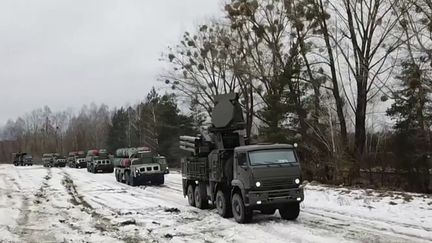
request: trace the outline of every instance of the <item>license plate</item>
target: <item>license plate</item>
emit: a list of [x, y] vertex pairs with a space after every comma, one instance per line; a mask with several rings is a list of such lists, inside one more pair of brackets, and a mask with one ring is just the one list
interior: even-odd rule
[[103, 172], [103, 170], [98, 170], [98, 172]]

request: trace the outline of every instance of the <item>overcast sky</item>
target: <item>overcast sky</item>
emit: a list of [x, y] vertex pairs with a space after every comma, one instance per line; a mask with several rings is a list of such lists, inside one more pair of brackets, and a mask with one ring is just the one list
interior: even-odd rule
[[104, 103], [112, 107], [136, 102], [143, 99], [151, 86], [164, 86], [156, 80], [164, 64], [158, 60], [163, 52], [167, 50], [167, 46], [176, 44], [184, 31], [192, 29], [195, 25], [212, 17], [221, 15], [221, 0], [33, 0], [0, 0], [0, 126], [10, 118], [14, 119], [19, 116], [34, 109], [47, 105], [55, 111], [71, 108], [78, 110], [82, 105], [94, 102], [98, 104]]

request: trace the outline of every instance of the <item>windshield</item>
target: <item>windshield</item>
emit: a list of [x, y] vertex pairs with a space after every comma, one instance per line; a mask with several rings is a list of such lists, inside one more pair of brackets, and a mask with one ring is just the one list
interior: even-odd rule
[[249, 157], [251, 166], [260, 165], [283, 164], [298, 164], [298, 162], [296, 158], [293, 150], [289, 149], [274, 149], [270, 150], [262, 150], [249, 152]]

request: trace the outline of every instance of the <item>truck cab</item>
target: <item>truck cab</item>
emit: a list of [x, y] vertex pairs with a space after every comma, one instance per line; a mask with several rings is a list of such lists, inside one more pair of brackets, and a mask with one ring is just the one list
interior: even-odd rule
[[287, 205], [294, 205], [294, 207], [304, 200], [304, 196], [301, 175], [301, 170], [299, 160], [295, 150], [294, 146], [285, 144], [275, 144], [273, 145], [251, 145], [236, 147], [234, 151], [233, 174], [232, 186], [234, 191], [241, 192], [244, 205], [252, 210], [256, 209], [265, 213], [270, 212], [274, 212], [276, 209], [280, 210]]

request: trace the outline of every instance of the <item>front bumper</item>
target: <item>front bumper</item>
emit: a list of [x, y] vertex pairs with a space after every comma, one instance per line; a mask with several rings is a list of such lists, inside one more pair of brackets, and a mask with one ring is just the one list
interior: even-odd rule
[[114, 168], [112, 164], [110, 165], [95, 165], [94, 167], [96, 172], [109, 172], [113, 171]]
[[259, 191], [253, 191], [253, 190], [246, 192], [246, 197], [245, 204], [248, 206], [270, 205], [273, 204], [281, 204], [295, 202], [302, 202], [304, 199], [304, 195], [303, 186], [298, 188], [286, 189], [275, 190]]
[[150, 181], [152, 182], [157, 181], [161, 179], [162, 176], [163, 178], [165, 173], [138, 173], [140, 174], [135, 174], [134, 181], [138, 183], [146, 183]]
[[76, 163], [77, 167], [82, 168], [86, 168], [87, 166], [87, 162], [79, 162], [81, 163]]

